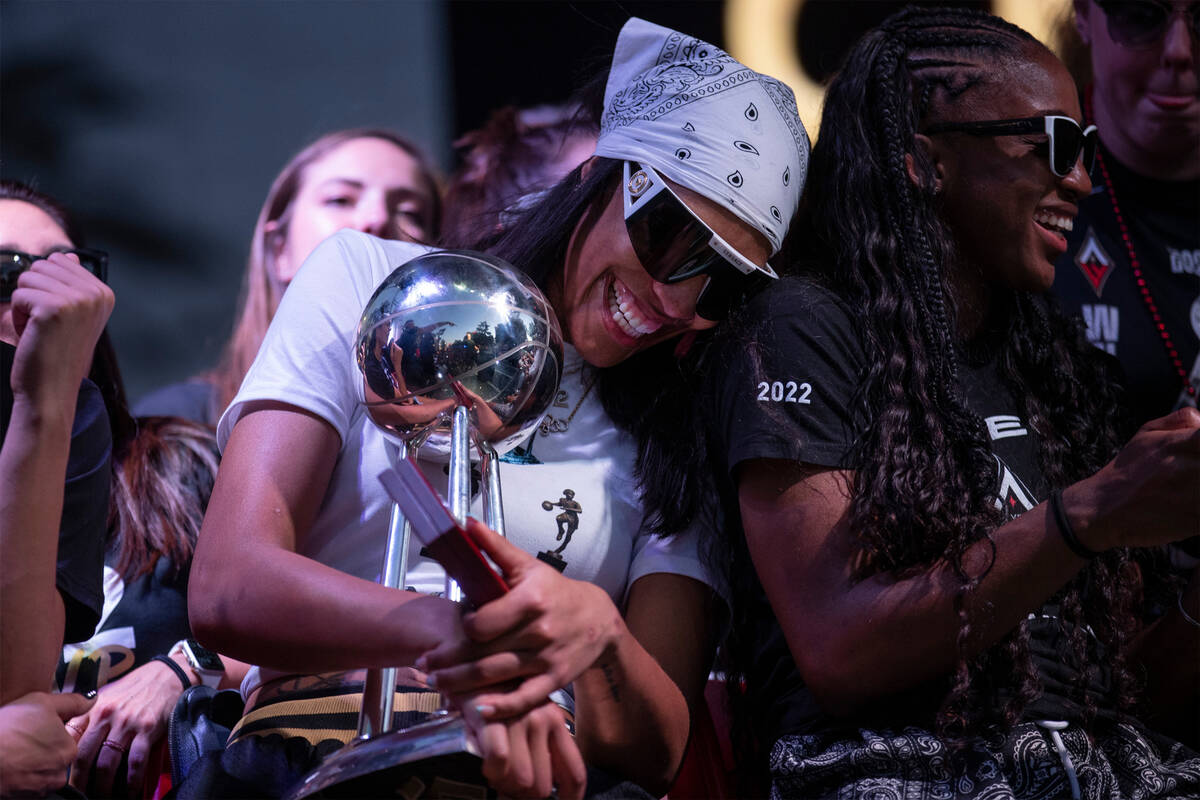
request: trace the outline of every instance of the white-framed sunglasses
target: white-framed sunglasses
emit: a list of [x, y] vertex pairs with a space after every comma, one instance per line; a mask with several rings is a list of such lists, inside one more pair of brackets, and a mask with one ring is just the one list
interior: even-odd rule
[[778, 278], [769, 264], [757, 264], [739, 252], [701, 220], [671, 189], [665, 180], [650, 166], [626, 160], [623, 165], [622, 189], [625, 226], [635, 253], [643, 267], [654, 280], [661, 283], [675, 283], [706, 274], [708, 281], [697, 300], [696, 314], [710, 320], [721, 320], [753, 284], [751, 279], [757, 277]]

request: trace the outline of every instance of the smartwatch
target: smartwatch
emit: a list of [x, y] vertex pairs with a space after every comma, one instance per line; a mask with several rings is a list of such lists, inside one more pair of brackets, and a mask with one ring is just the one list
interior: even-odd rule
[[193, 638], [178, 641], [171, 649], [170, 653], [182, 652], [190, 666], [200, 679], [202, 685], [215, 688], [219, 685], [225, 673], [225, 668], [223, 662], [218, 654], [204, 647]]

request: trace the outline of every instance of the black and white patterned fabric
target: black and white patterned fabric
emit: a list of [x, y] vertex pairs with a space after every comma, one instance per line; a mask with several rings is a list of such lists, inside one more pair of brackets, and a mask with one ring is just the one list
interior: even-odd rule
[[1071, 725], [1057, 733], [1063, 751], [1059, 753], [1053, 732], [1031, 721], [1016, 726], [1005, 735], [974, 739], [957, 751], [927, 729], [911, 728], [784, 736], [775, 744], [770, 755], [771, 800], [942, 800], [1053, 800], [1076, 797], [1086, 800], [1175, 800], [1200, 797], [1200, 756], [1181, 745], [1129, 724], [1106, 724], [1090, 738], [1080, 726]]
[[810, 146], [791, 90], [779, 81], [747, 68], [721, 49], [699, 39], [632, 17], [620, 32], [605, 93], [605, 103], [596, 155], [645, 163], [672, 180], [718, 203], [766, 236], [774, 253], [778, 251], [803, 189]]

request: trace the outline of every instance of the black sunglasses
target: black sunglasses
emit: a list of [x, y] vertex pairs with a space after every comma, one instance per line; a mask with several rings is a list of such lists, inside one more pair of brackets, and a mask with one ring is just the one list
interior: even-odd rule
[[1070, 174], [1082, 153], [1084, 169], [1090, 174], [1094, 165], [1098, 143], [1098, 132], [1095, 124], [1083, 129], [1073, 118], [1057, 115], [1047, 115], [1026, 118], [991, 121], [949, 122], [931, 125], [922, 132], [928, 134], [959, 132], [977, 136], [998, 136], [1037, 133], [1045, 133], [1049, 139], [1049, 151], [1048, 156], [1052, 172], [1059, 177], [1065, 177]]
[[1178, 14], [1184, 18], [1193, 39], [1200, 39], [1200, 4], [1193, 3], [1186, 10], [1176, 9], [1171, 4], [1149, 0], [1097, 0], [1097, 4], [1103, 11], [1106, 17], [1109, 36], [1113, 41], [1122, 46], [1135, 49], [1151, 47], [1159, 42], [1165, 33], [1173, 16]]
[[0, 302], [9, 302], [13, 293], [16, 289], [19, 275], [30, 269], [35, 261], [42, 260], [54, 253], [74, 254], [79, 260], [81, 265], [97, 278], [106, 283], [108, 254], [99, 250], [79, 248], [71, 248], [52, 251], [44, 255], [36, 255], [14, 250], [0, 250]]
[[654, 280], [661, 283], [677, 283], [702, 274], [709, 279], [697, 299], [696, 314], [713, 322], [722, 320], [755, 283], [751, 278], [777, 278], [769, 264], [758, 265], [737, 251], [698, 217], [671, 189], [662, 177], [651, 167], [634, 162], [624, 161], [622, 189], [625, 225], [635, 253], [643, 267]]

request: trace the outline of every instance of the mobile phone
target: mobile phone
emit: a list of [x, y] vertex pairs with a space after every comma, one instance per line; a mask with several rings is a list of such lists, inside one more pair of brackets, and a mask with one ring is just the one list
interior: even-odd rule
[[509, 591], [508, 586], [463, 528], [459, 525], [439, 495], [423, 475], [413, 459], [406, 459], [398, 462], [394, 469], [386, 470], [378, 476], [389, 496], [399, 505], [416, 536], [453, 579], [457, 581], [469, 601], [474, 605], [479, 606], [498, 598]]

